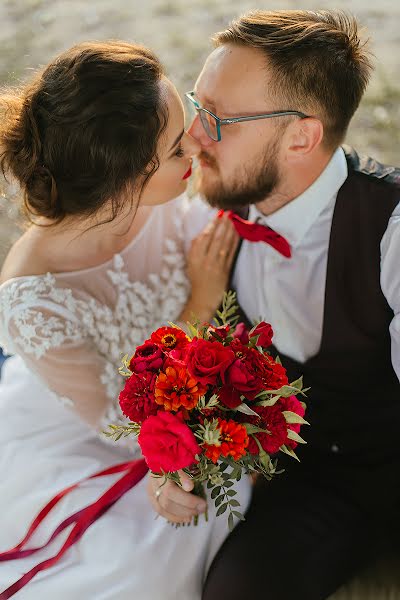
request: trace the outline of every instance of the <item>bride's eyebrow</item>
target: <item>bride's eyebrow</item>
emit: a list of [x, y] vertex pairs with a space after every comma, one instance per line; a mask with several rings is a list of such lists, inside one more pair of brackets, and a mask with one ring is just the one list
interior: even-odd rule
[[179, 134], [169, 150], [169, 152], [173, 150], [173, 149], [178, 143], [181, 139], [184, 133], [184, 130], [182, 130], [180, 134]]

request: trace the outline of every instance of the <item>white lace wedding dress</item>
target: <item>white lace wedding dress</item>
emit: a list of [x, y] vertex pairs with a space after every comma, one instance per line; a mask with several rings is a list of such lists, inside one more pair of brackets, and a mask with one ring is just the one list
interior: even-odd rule
[[[121, 356], [131, 352], [156, 328], [178, 317], [187, 299], [188, 285], [184, 269], [185, 244], [205, 214], [188, 215], [183, 200], [179, 199], [155, 208], [139, 235], [119, 254], [105, 264], [81, 271], [14, 278], [0, 286], [0, 345], [13, 356], [4, 365], [0, 387], [0, 552], [12, 547], [21, 539], [40, 508], [63, 488], [108, 466], [141, 456], [135, 439], [130, 437], [115, 443], [101, 433], [110, 424], [122, 419], [117, 400], [123, 382], [118, 372]], [[40, 573], [15, 596], [23, 600], [69, 600], [74, 597], [83, 600], [199, 600], [206, 569], [227, 534], [226, 517], [214, 517], [212, 500], [208, 524], [201, 516], [199, 525], [175, 529], [160, 517], [156, 519], [146, 493], [146, 477], [88, 529], [81, 540], [71, 548], [54, 567]], [[55, 507], [29, 543], [29, 548], [43, 544], [58, 524], [71, 514], [97, 499], [119, 476], [90, 480], [71, 493]], [[35, 564], [56, 553], [67, 536], [69, 529], [46, 549], [29, 558], [0, 563], [0, 593]], [[251, 485], [244, 477], [237, 487], [242, 510], [248, 506]]]

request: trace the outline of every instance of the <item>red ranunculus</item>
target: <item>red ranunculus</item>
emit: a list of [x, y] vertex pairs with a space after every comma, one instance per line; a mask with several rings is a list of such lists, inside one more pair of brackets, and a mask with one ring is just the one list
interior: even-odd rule
[[198, 462], [195, 456], [201, 453], [201, 449], [197, 443], [194, 435], [189, 427], [177, 416], [169, 412], [159, 411], [157, 415], [149, 417], [142, 425], [138, 440], [143, 455], [150, 470], [155, 473], [168, 472], [173, 472], [191, 465]]
[[[268, 407], [256, 406], [252, 406], [253, 410], [258, 413], [259, 417], [246, 415], [246, 421], [268, 431], [269, 433], [260, 432], [253, 434], [259, 441], [263, 449], [270, 454], [274, 454], [278, 452], [280, 447], [287, 442], [287, 430], [288, 426], [282, 412], [281, 406], [276, 405]], [[249, 436], [249, 444], [248, 449], [251, 454], [259, 454], [259, 448], [252, 436]]]
[[[290, 411], [297, 414], [303, 418], [305, 414], [305, 410], [303, 406], [296, 396], [292, 395], [291, 397], [285, 398], [281, 397], [278, 401], [278, 403], [281, 407], [282, 411]], [[292, 430], [298, 433], [300, 432], [301, 424], [297, 424], [288, 424], [287, 427]], [[287, 439], [285, 443], [290, 448], [295, 449], [298, 444], [295, 440]]]
[[262, 346], [260, 347], [267, 348], [272, 344], [273, 332], [272, 328], [270, 324], [262, 321], [248, 333], [250, 338], [257, 337], [257, 346]]
[[140, 373], [146, 370], [156, 372], [163, 366], [164, 359], [164, 355], [159, 346], [147, 340], [143, 345], [137, 347], [135, 353], [130, 362], [130, 370], [133, 372]]
[[189, 342], [189, 338], [182, 330], [175, 327], [161, 327], [151, 334], [151, 341], [161, 347], [164, 351], [168, 352], [176, 348], [180, 348], [184, 346]]
[[235, 354], [235, 359], [223, 375], [223, 380], [225, 385], [233, 388], [250, 400], [254, 399], [257, 394], [264, 389], [263, 378], [262, 380], [264, 362], [263, 357], [256, 349], [244, 346], [238, 339], [234, 339], [230, 346]]
[[134, 373], [126, 380], [125, 385], [119, 396], [119, 403], [123, 414], [133, 422], [141, 423], [150, 416], [156, 414], [159, 409], [159, 407], [155, 401], [154, 391], [156, 379], [156, 374], [149, 371], [145, 371], [140, 374]]
[[247, 345], [249, 341], [249, 333], [244, 323], [243, 322], [239, 322], [236, 327], [233, 333], [233, 337], [239, 339], [239, 340], [242, 344]]
[[217, 341], [211, 341], [195, 338], [194, 337], [187, 349], [187, 353], [185, 360], [188, 370], [195, 379], [204, 385], [216, 385], [219, 378], [223, 377], [226, 370], [235, 358], [233, 351], [228, 347]]

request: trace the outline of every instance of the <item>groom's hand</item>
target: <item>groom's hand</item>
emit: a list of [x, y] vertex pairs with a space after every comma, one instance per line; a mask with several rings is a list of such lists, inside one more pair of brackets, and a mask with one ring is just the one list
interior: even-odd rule
[[189, 523], [193, 517], [205, 511], [206, 507], [205, 500], [189, 492], [193, 489], [193, 482], [183, 471], [179, 471], [182, 487], [171, 481], [167, 481], [163, 486], [162, 479], [152, 476], [148, 477], [148, 485], [147, 489], [151, 504], [156, 512], [172, 523]]

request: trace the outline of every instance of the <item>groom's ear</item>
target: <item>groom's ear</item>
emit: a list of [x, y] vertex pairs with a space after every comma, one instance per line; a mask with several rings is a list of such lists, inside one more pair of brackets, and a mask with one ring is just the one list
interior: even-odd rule
[[324, 131], [322, 122], [318, 119], [313, 117], [308, 117], [303, 119], [297, 119], [290, 124], [285, 133], [287, 137], [286, 143], [286, 147], [288, 158], [295, 160], [314, 151], [322, 143]]

